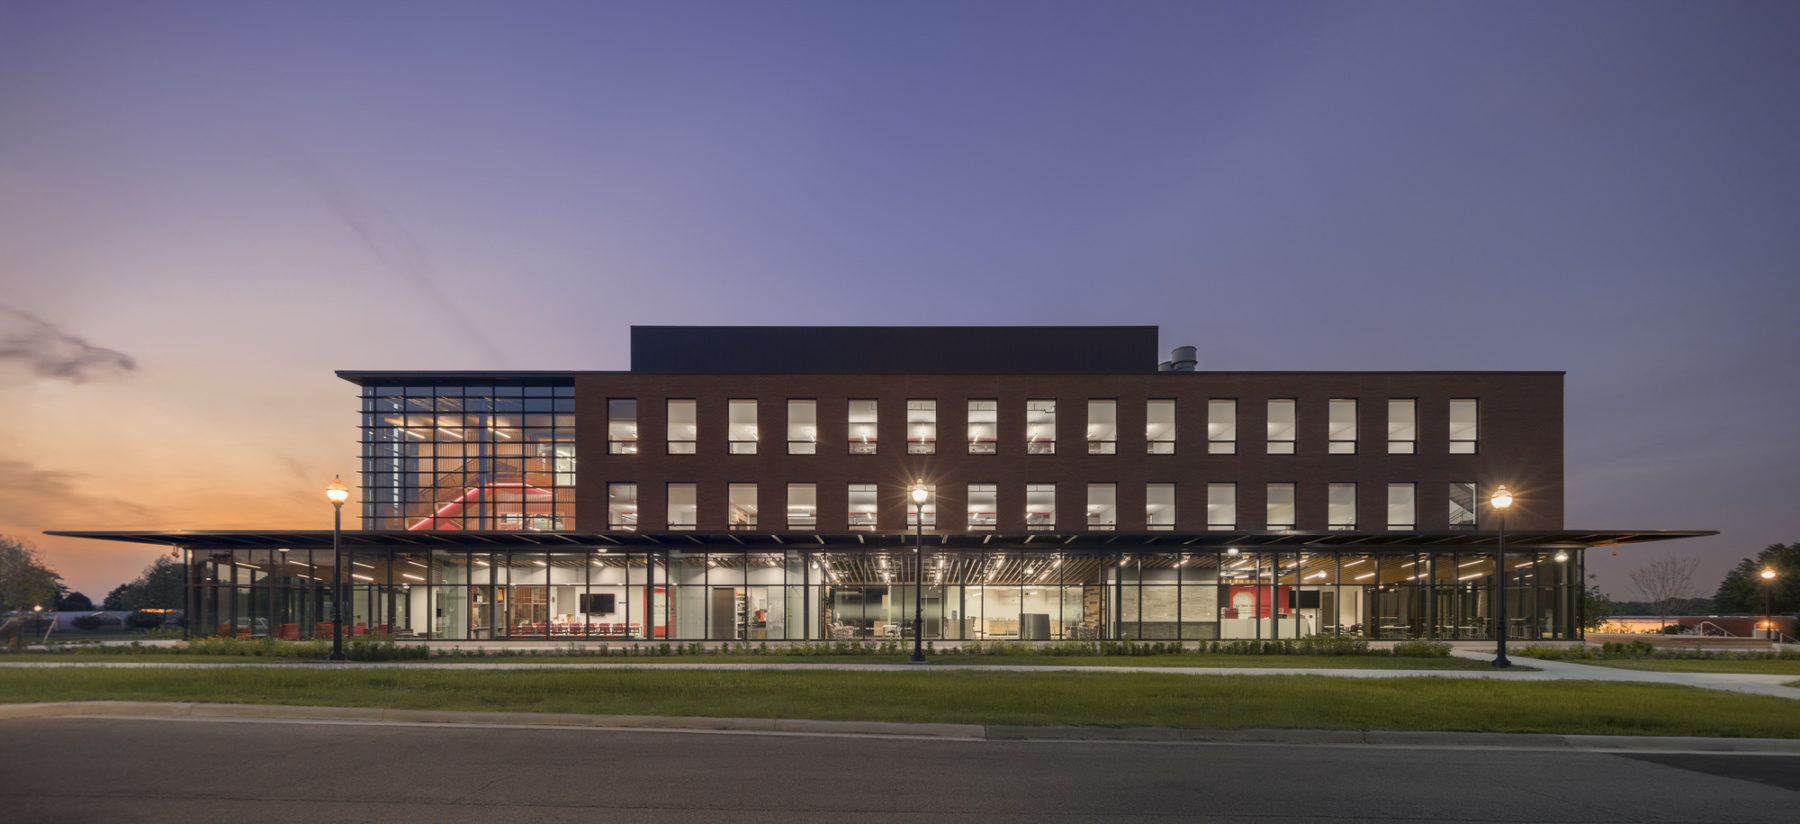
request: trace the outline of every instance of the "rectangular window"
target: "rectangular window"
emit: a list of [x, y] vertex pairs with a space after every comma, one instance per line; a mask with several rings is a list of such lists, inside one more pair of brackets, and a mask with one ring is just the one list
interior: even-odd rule
[[810, 531], [816, 529], [817, 521], [817, 502], [816, 485], [812, 483], [788, 483], [787, 488], [787, 517], [788, 529], [796, 531]]
[[669, 530], [695, 530], [697, 522], [697, 500], [696, 483], [667, 483], [667, 521]]
[[[928, 528], [936, 528], [936, 488], [934, 483], [925, 485], [927, 496], [922, 508], [923, 520], [923, 525]], [[908, 496], [906, 500], [907, 522], [908, 529], [916, 529], [919, 524], [921, 508], [913, 503], [911, 497], [911, 486], [907, 488]]]
[[1146, 523], [1149, 531], [1172, 531], [1175, 527], [1175, 483], [1149, 483], [1146, 492]]
[[1415, 487], [1410, 483], [1390, 483], [1388, 487], [1387, 520], [1387, 529], [1391, 531], [1409, 531], [1414, 529], [1416, 524]]
[[1237, 435], [1236, 412], [1237, 401], [1213, 399], [1209, 401], [1208, 412], [1208, 454], [1235, 454]]
[[1452, 399], [1449, 403], [1449, 454], [1475, 454], [1477, 450], [1478, 423], [1477, 419], [1478, 403], [1477, 399]]
[[973, 531], [980, 530], [990, 531], [996, 529], [997, 515], [997, 488], [996, 484], [970, 483], [968, 487], [967, 510], [967, 521], [968, 529]]
[[997, 400], [969, 400], [968, 405], [968, 414], [967, 418], [969, 449], [969, 454], [995, 454], [997, 450]]
[[637, 483], [608, 483], [608, 529], [616, 531], [636, 531], [638, 523], [638, 504]]
[[1027, 454], [1054, 454], [1056, 445], [1056, 401], [1052, 399], [1027, 400], [1026, 414]]
[[1293, 530], [1295, 524], [1295, 488], [1293, 483], [1271, 483], [1267, 485], [1266, 504], [1266, 528], [1273, 531]]
[[1294, 454], [1296, 426], [1295, 413], [1295, 399], [1270, 399], [1267, 403], [1267, 454]]
[[1117, 400], [1091, 400], [1088, 403], [1087, 448], [1088, 454], [1115, 454], [1117, 447]]
[[1207, 490], [1207, 529], [1212, 530], [1235, 530], [1237, 523], [1236, 485], [1232, 483], [1209, 483]]
[[1342, 531], [1353, 531], [1356, 527], [1356, 495], [1357, 485], [1353, 483], [1331, 483], [1328, 487], [1327, 513], [1329, 530]]
[[758, 445], [757, 412], [757, 402], [752, 399], [730, 399], [728, 403], [728, 453], [733, 454], [756, 454]]
[[638, 436], [637, 403], [634, 398], [612, 398], [607, 401], [608, 419], [608, 454], [636, 454], [638, 450]]
[[1026, 529], [1033, 531], [1046, 531], [1055, 529], [1056, 519], [1056, 484], [1026, 484], [1025, 517]]
[[877, 455], [877, 400], [851, 400], [848, 404], [848, 453], [854, 455]]
[[873, 484], [848, 484], [848, 524], [850, 530], [871, 531], [877, 528], [877, 486]]
[[1475, 529], [1477, 525], [1477, 512], [1476, 485], [1471, 482], [1451, 482], [1449, 486], [1449, 499], [1448, 526], [1452, 529]]
[[787, 403], [787, 429], [788, 455], [806, 454], [815, 454], [817, 450], [817, 401], [810, 399], [789, 399]]
[[1357, 450], [1357, 399], [1336, 398], [1329, 401], [1328, 422], [1328, 454], [1355, 454]]
[[907, 400], [907, 454], [936, 454], [936, 400]]
[[667, 454], [694, 454], [696, 450], [697, 436], [696, 401], [691, 399], [668, 399], [667, 403]]
[[757, 526], [757, 485], [752, 483], [733, 483], [728, 485], [728, 502], [727, 523], [730, 530], [751, 530]]
[[1412, 399], [1389, 399], [1387, 434], [1388, 454], [1414, 454], [1416, 450], [1416, 401]]
[[1147, 402], [1146, 431], [1148, 454], [1174, 454], [1176, 442], [1175, 401], [1171, 399], [1154, 399]]
[[1088, 487], [1087, 500], [1087, 528], [1091, 531], [1114, 531], [1117, 525], [1116, 485], [1109, 483], [1089, 483]]

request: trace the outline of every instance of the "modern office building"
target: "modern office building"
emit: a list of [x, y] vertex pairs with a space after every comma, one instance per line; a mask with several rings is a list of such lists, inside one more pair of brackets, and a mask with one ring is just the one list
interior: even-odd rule
[[[1562, 372], [1240, 372], [1196, 370], [1191, 346], [1160, 363], [1156, 327], [633, 327], [629, 372], [339, 372], [361, 390], [360, 524], [343, 532], [349, 631], [385, 630], [416, 639], [675, 640], [753, 641], [875, 639], [910, 635], [915, 586], [923, 586], [923, 635], [930, 640], [1268, 639], [1337, 632], [1383, 639], [1580, 638], [1584, 550], [1709, 532], [1571, 530], [1564, 525]], [[310, 531], [53, 533], [170, 545], [190, 559], [192, 631], [302, 638], [329, 630], [334, 573], [331, 530]], [[1498, 516], [1488, 499], [1503, 484], [1517, 497], [1506, 513], [1506, 560], [1497, 567]], [[1507, 627], [1495, 627], [1495, 598], [1506, 598]], [[915, 483], [926, 487], [922, 507], [909, 497]]]

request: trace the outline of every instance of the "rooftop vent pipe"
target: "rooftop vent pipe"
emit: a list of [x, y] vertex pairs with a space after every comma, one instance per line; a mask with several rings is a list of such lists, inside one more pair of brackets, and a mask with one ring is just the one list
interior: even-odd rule
[[1182, 372], [1194, 372], [1197, 364], [1197, 347], [1189, 345], [1190, 346], [1180, 346], [1173, 349], [1171, 361], [1169, 363], [1169, 371]]

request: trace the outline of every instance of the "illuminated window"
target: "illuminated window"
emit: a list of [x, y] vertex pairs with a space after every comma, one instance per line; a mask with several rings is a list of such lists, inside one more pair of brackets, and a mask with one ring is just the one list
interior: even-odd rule
[[997, 400], [969, 400], [968, 405], [968, 449], [970, 454], [995, 454], [997, 450]]
[[862, 531], [873, 531], [877, 526], [877, 486], [873, 484], [848, 484], [848, 525], [851, 530]]
[[1025, 521], [1027, 530], [1036, 531], [1046, 531], [1055, 529], [1056, 518], [1055, 509], [1056, 488], [1054, 484], [1026, 484]]
[[787, 430], [788, 454], [815, 454], [817, 450], [817, 401], [810, 399], [789, 399], [787, 403]]
[[754, 399], [733, 399], [728, 401], [728, 450], [730, 454], [756, 454], [758, 448], [757, 403]]
[[1473, 454], [1477, 452], [1478, 420], [1477, 422], [1478, 403], [1477, 399], [1452, 399], [1449, 403], [1449, 453], [1454, 454]]
[[1052, 399], [1027, 400], [1026, 414], [1027, 454], [1054, 454], [1056, 445], [1056, 401]]
[[1208, 483], [1207, 526], [1208, 530], [1235, 530], [1237, 523], [1236, 485], [1232, 483]]
[[608, 400], [608, 454], [637, 454], [638, 448], [637, 401], [631, 398], [614, 398]]
[[1225, 400], [1215, 399], [1209, 401], [1208, 412], [1208, 454], [1235, 454], [1237, 437], [1236, 408], [1237, 404], [1235, 400]]
[[733, 483], [728, 485], [728, 500], [727, 521], [729, 530], [750, 530], [756, 528], [758, 510], [757, 501], [758, 485], [750, 483]]
[[907, 454], [936, 454], [936, 400], [913, 399], [907, 401]]
[[1296, 432], [1295, 403], [1294, 399], [1270, 399], [1267, 403], [1267, 454], [1294, 454]]
[[638, 522], [638, 504], [637, 483], [608, 483], [608, 529], [618, 531], [636, 531]]
[[787, 488], [787, 521], [789, 530], [802, 531], [810, 531], [816, 529], [817, 519], [817, 504], [816, 485], [812, 483], [788, 483]]
[[1478, 506], [1476, 496], [1476, 485], [1471, 482], [1451, 482], [1449, 486], [1449, 501], [1448, 524], [1451, 529], [1476, 529]]
[[692, 483], [667, 483], [667, 510], [668, 528], [673, 531], [695, 530], [697, 522], [697, 500], [696, 485]]
[[1414, 454], [1416, 450], [1416, 401], [1412, 399], [1389, 399], [1387, 437], [1389, 454]]
[[1266, 492], [1266, 528], [1273, 531], [1293, 530], [1295, 524], [1295, 488], [1293, 483], [1269, 483]]
[[1117, 510], [1116, 485], [1109, 483], [1089, 483], [1088, 487], [1086, 516], [1088, 529], [1092, 531], [1111, 531], [1117, 528]]
[[1175, 401], [1171, 399], [1154, 399], [1147, 402], [1146, 430], [1148, 454], [1174, 454], [1176, 445]]
[[1350, 531], [1356, 529], [1356, 493], [1357, 485], [1353, 483], [1331, 483], [1328, 487], [1327, 513], [1329, 530]]
[[1088, 402], [1087, 449], [1088, 454], [1115, 454], [1117, 447], [1117, 401], [1109, 400], [1092, 400]]
[[1328, 454], [1355, 454], [1357, 450], [1357, 399], [1337, 398], [1329, 400], [1328, 419]]
[[1416, 504], [1414, 483], [1390, 483], [1388, 487], [1387, 520], [1387, 529], [1391, 531], [1409, 531], [1414, 529], [1416, 524]]
[[1169, 531], [1175, 529], [1175, 483], [1149, 483], [1146, 492], [1146, 524], [1149, 531]]
[[848, 453], [854, 455], [877, 455], [877, 402], [873, 400], [851, 400], [848, 404]]
[[696, 452], [697, 432], [696, 401], [691, 399], [668, 399], [667, 404], [667, 454], [692, 454]]
[[967, 510], [967, 522], [969, 531], [990, 531], [996, 529], [997, 515], [997, 485], [989, 483], [970, 483], [968, 487]]

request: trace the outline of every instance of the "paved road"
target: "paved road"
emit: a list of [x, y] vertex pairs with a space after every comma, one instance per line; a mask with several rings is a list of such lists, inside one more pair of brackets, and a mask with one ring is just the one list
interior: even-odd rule
[[667, 822], [1041, 822], [1134, 821], [1360, 822], [1364, 821], [1791, 822], [1800, 794], [1800, 757], [1620, 755], [1588, 752], [1134, 743], [993, 742], [840, 736], [650, 732], [468, 726], [88, 718], [0, 720], [0, 816], [10, 822], [249, 821], [494, 822], [498, 821]]

